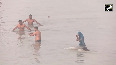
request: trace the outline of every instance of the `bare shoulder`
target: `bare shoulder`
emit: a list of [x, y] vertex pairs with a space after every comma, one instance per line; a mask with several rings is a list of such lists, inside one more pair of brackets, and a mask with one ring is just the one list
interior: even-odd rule
[[40, 33], [41, 33], [39, 30], [37, 31]]
[[25, 24], [22, 25], [27, 26]]
[[28, 19], [30, 18], [26, 19], [26, 20], [30, 20]]
[[20, 26], [20, 24], [17, 24], [17, 26]]
[[37, 33], [40, 34], [42, 33], [38, 30]]
[[33, 20], [35, 20], [34, 18]]
[[36, 21], [34, 18], [33, 21]]

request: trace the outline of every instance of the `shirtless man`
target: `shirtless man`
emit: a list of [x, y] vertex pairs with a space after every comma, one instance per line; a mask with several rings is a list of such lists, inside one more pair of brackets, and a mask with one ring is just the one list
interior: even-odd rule
[[24, 22], [23, 20], [23, 23], [27, 21], [28, 22], [28, 26], [33, 26], [33, 22], [35, 22], [41, 26], [44, 26], [42, 25], [34, 19], [32, 19], [32, 15], [30, 13], [28, 20], [27, 18]]
[[38, 27], [34, 27], [35, 32], [33, 33], [28, 34], [31, 36], [34, 36], [35, 34], [35, 42], [34, 47], [36, 51], [38, 51], [40, 47], [41, 43], [41, 33], [38, 29]]
[[13, 29], [13, 31], [18, 28], [20, 32], [21, 31], [24, 31], [25, 26], [28, 30], [32, 31], [31, 30], [31, 29], [24, 24], [23, 24], [22, 20], [17, 21], [20, 23]]

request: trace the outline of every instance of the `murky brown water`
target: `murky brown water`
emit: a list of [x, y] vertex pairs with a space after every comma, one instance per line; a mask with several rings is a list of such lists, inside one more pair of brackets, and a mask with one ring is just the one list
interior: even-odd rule
[[[115, 32], [116, 24], [116, 13], [115, 9], [116, 7], [114, 6], [113, 12], [104, 12], [104, 4], [107, 3], [111, 3], [116, 4], [116, 0], [105, 1], [107, 0], [85, 0], [87, 1], [79, 0], [0, 0], [1, 4], [0, 5], [0, 52], [0, 65], [51, 65], [116, 65], [116, 47], [115, 49], [116, 43], [115, 44], [116, 36], [116, 30]], [[26, 28], [25, 34], [21, 36], [23, 38], [19, 38], [20, 35], [16, 32], [12, 32], [12, 30], [17, 24], [19, 19], [25, 20], [29, 16], [27, 15], [32, 14], [34, 19], [35, 19], [45, 26], [39, 27], [39, 29], [42, 33], [42, 43], [41, 47], [38, 52], [34, 48], [33, 46], [34, 42], [34, 37], [31, 37], [27, 34], [30, 33]], [[74, 47], [78, 45], [78, 43], [75, 36], [76, 35], [78, 30], [82, 31], [85, 37], [85, 42], [87, 46], [91, 51], [89, 52], [79, 52], [76, 50], [66, 50], [63, 48]], [[34, 27], [38, 25], [34, 23]], [[50, 16], [49, 18], [47, 17]]]

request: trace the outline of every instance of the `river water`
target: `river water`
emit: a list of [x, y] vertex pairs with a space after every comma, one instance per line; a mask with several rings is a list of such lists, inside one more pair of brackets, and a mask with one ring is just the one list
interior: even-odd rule
[[[116, 7], [114, 6], [113, 12], [104, 12], [105, 4], [109, 3], [116, 4], [116, 0], [0, 0], [0, 65], [116, 65], [116, 46], [115, 48], [116, 42], [115, 43], [116, 37], [116, 29], [115, 31], [116, 25], [116, 13], [115, 9]], [[12, 29], [18, 24], [18, 20], [23, 20], [27, 19], [29, 14], [32, 14], [34, 19], [35, 19], [39, 22], [45, 26], [38, 27], [41, 32], [42, 40], [41, 48], [39, 50], [37, 55], [35, 55], [35, 50], [32, 45], [33, 43], [34, 45], [34, 37], [31, 37], [27, 34], [31, 33], [26, 29], [25, 30], [25, 36], [24, 34], [20, 40], [18, 35], [17, 32], [12, 32]], [[80, 52], [76, 50], [67, 50], [63, 48], [65, 48], [78, 46], [79, 41], [77, 43], [75, 34], [76, 35], [78, 31], [80, 31], [84, 34], [85, 40], [85, 42], [87, 46], [90, 51], [88, 52]], [[38, 26], [35, 22], [33, 26]]]

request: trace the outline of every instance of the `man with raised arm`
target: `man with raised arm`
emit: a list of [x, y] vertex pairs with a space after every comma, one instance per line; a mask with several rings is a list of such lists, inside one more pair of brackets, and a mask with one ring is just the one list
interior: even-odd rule
[[34, 27], [35, 32], [28, 34], [31, 36], [35, 36], [35, 44], [33, 44], [36, 51], [35, 51], [36, 53], [39, 49], [41, 45], [41, 33], [38, 29], [38, 27]]
[[23, 24], [22, 20], [17, 21], [20, 23], [13, 29], [13, 31], [18, 28], [20, 32], [21, 31], [24, 31], [25, 26], [28, 30], [32, 31], [31, 30], [31, 29], [24, 24]]
[[28, 26], [33, 26], [33, 22], [35, 22], [41, 26], [44, 26], [42, 25], [34, 19], [32, 19], [32, 15], [30, 14], [28, 19], [24, 20], [23, 23], [26, 22], [28, 22]]

